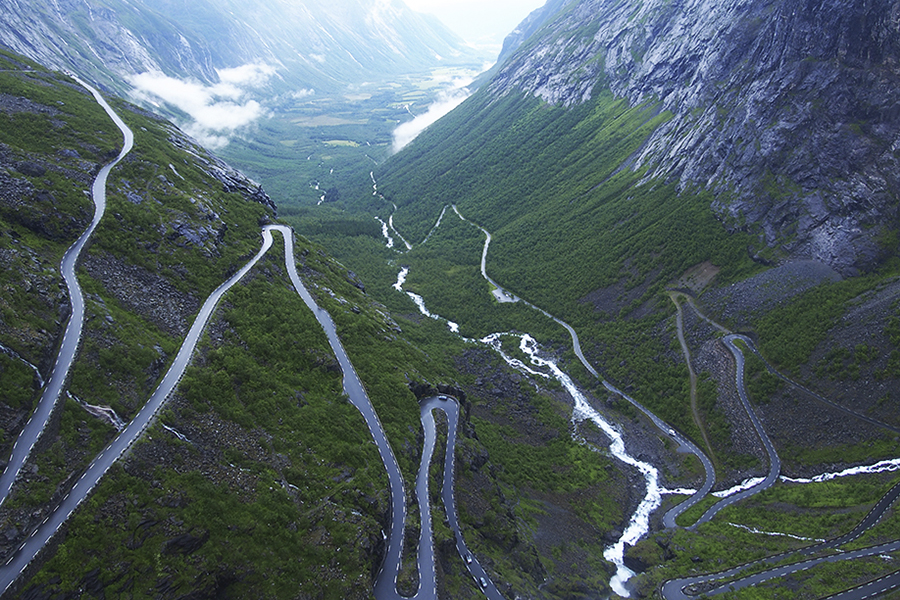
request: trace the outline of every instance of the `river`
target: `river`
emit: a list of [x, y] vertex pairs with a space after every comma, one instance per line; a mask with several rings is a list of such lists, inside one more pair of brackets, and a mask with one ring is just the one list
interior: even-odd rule
[[[616, 566], [616, 573], [609, 584], [619, 596], [630, 597], [627, 582], [635, 573], [624, 564], [624, 546], [634, 544], [649, 531], [649, 516], [659, 507], [664, 490], [660, 487], [658, 470], [648, 463], [636, 459], [627, 452], [624, 439], [619, 431], [605, 420], [600, 413], [593, 408], [568, 374], [561, 369], [556, 361], [542, 357], [537, 342], [529, 334], [503, 333], [494, 333], [480, 340], [465, 339], [470, 342], [484, 344], [494, 349], [510, 366], [531, 376], [555, 379], [566, 389], [574, 403], [572, 418], [573, 423], [589, 420], [599, 427], [610, 440], [609, 450], [614, 457], [639, 471], [646, 482], [646, 492], [620, 539], [604, 551], [604, 557]], [[529, 359], [530, 365], [503, 352], [501, 341], [503, 337], [515, 337], [519, 339], [519, 348]], [[426, 308], [420, 296], [416, 304], [422, 314], [434, 318], [441, 319]], [[405, 266], [394, 287], [399, 291], [404, 291], [402, 286], [409, 271]]]
[[[610, 582], [613, 591], [627, 598], [630, 594], [627, 583], [634, 574], [624, 563], [624, 548], [635, 543], [648, 532], [650, 515], [660, 506], [662, 494], [683, 492], [693, 494], [688, 500], [670, 509], [662, 520], [666, 527], [674, 527], [677, 516], [709, 494], [715, 482], [715, 473], [712, 463], [699, 448], [633, 399], [602, 378], [583, 355], [577, 334], [571, 326], [549, 313], [506, 291], [487, 275], [486, 262], [491, 236], [487, 230], [465, 219], [457, 208], [452, 206], [459, 218], [481, 230], [485, 237], [481, 260], [482, 277], [491, 284], [493, 296], [500, 302], [522, 302], [563, 326], [570, 334], [576, 355], [588, 370], [603, 383], [607, 390], [626, 399], [644, 413], [661, 431], [679, 444], [679, 450], [693, 453], [702, 461], [706, 474], [704, 485], [698, 490], [665, 490], [660, 487], [657, 468], [629, 456], [622, 436], [590, 404], [574, 382], [553, 360], [543, 357], [536, 341], [529, 334], [495, 333], [477, 341], [495, 349], [509, 365], [533, 377], [554, 378], [566, 389], [574, 403], [572, 418], [573, 424], [585, 420], [595, 423], [610, 439], [610, 453], [624, 463], [639, 470], [646, 481], [646, 493], [619, 540], [604, 551], [604, 557], [616, 566], [616, 573]], [[722, 509], [770, 487], [779, 478], [781, 465], [777, 452], [750, 405], [744, 384], [744, 356], [736, 342], [740, 341], [755, 349], [748, 338], [723, 331], [726, 335], [723, 341], [736, 360], [735, 384], [746, 412], [754, 425], [761, 444], [769, 457], [769, 471], [766, 477], [751, 480], [717, 495], [723, 499], [708, 510], [692, 528], [709, 521]], [[835, 474], [826, 474], [803, 482], [819, 481], [858, 473], [890, 471], [900, 468], [900, 460], [891, 460], [868, 467], [860, 467]], [[434, 319], [441, 318], [428, 310], [422, 297], [402, 289], [410, 268], [403, 267], [393, 288], [409, 294], [422, 314]], [[667, 584], [664, 594], [666, 598], [686, 598], [681, 590], [693, 581], [710, 581], [711, 576]], [[501, 340], [506, 337], [519, 338], [519, 349], [528, 359], [528, 363], [508, 355], [503, 348]], [[739, 581], [739, 587], [748, 586], [778, 575], [781, 571], [771, 572]], [[753, 531], [761, 535], [794, 536], [778, 532]], [[886, 496], [880, 504], [886, 509], [893, 500]], [[428, 237], [434, 233], [444, 215], [444, 210]], [[895, 548], [895, 544], [880, 546], [880, 550]], [[458, 325], [447, 321], [452, 330], [458, 331]], [[859, 556], [873, 555], [871, 550]]]

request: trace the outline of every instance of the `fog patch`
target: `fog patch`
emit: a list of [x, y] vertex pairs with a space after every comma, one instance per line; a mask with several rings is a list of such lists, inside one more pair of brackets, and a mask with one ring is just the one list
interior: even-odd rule
[[194, 80], [184, 80], [170, 77], [161, 72], [148, 72], [130, 77], [128, 81], [134, 88], [131, 95], [138, 100], [158, 106], [160, 102], [167, 104], [188, 115], [190, 121], [179, 124], [186, 132], [208, 148], [215, 150], [225, 146], [238, 129], [250, 125], [266, 113], [259, 101], [247, 98], [249, 93], [266, 84], [275, 73], [275, 68], [264, 64], [249, 64], [239, 67], [217, 70], [220, 82], [210, 85]]
[[392, 150], [396, 153], [407, 145], [429, 126], [461, 104], [466, 99], [473, 93], [467, 88], [473, 79], [454, 79], [447, 81], [449, 88], [441, 92], [438, 97], [429, 107], [426, 112], [407, 122], [401, 124], [394, 130]]

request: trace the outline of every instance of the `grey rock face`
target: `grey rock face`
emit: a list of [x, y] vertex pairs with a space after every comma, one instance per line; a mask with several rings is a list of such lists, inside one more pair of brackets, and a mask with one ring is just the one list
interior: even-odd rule
[[598, 84], [633, 103], [656, 102], [673, 117], [653, 134], [634, 165], [651, 165], [651, 174], [688, 185], [699, 183], [718, 192], [713, 208], [728, 225], [758, 231], [763, 241], [796, 257], [822, 260], [846, 275], [871, 268], [887, 253], [897, 251], [878, 242], [888, 226], [896, 229], [900, 138], [900, 3], [895, 0], [725, 0], [623, 0], [575, 0], [566, 6], [502, 68], [490, 87], [498, 96], [520, 89], [553, 103], [569, 106], [589, 100]]
[[248, 201], [257, 202], [271, 209], [273, 214], [277, 214], [277, 206], [260, 184], [251, 179], [216, 156], [204, 150], [194, 141], [178, 130], [173, 129], [173, 134], [169, 138], [169, 142], [175, 146], [190, 153], [207, 174], [213, 177], [223, 184], [223, 190], [228, 193], [239, 193]]

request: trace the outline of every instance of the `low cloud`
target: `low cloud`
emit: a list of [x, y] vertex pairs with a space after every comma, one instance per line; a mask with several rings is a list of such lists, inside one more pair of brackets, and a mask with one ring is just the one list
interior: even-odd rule
[[458, 106], [472, 94], [466, 86], [471, 83], [472, 79], [455, 79], [449, 82], [450, 89], [443, 91], [438, 97], [428, 108], [426, 112], [405, 123], [400, 124], [393, 132], [393, 142], [392, 149], [395, 154], [415, 139], [422, 131]]
[[176, 108], [189, 116], [190, 122], [180, 124], [186, 132], [208, 148], [217, 149], [224, 147], [237, 130], [252, 123], [264, 115], [265, 111], [258, 101], [245, 98], [249, 93], [265, 84], [275, 73], [275, 68], [264, 64], [250, 64], [239, 67], [219, 70], [219, 83], [209, 85], [193, 80], [182, 80], [170, 77], [160, 72], [148, 72], [130, 77], [129, 81], [134, 87], [132, 94], [136, 99], [157, 105], [161, 102]]
[[306, 89], [301, 89], [293, 92], [289, 94], [290, 98], [297, 100], [309, 97], [315, 94], [314, 90], [310, 88], [304, 88]]

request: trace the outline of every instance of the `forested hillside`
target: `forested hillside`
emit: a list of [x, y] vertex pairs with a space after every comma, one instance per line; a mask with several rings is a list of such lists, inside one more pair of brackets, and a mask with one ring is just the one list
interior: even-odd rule
[[[383, 468], [361, 415], [341, 394], [340, 371], [323, 332], [291, 287], [278, 252], [274, 250], [221, 304], [187, 373], [155, 424], [105, 478], [18, 586], [18, 592], [41, 598], [73, 593], [210, 598], [226, 595], [293, 598], [299, 593], [332, 598], [367, 597], [382, 556], [388, 498]], [[186, 138], [170, 124], [125, 102], [113, 102], [135, 134], [135, 148], [111, 175], [107, 208], [77, 275], [88, 300], [83, 338], [63, 397], [1, 512], [4, 556], [9, 558], [71, 488], [87, 465], [135, 414], [160, 381], [205, 297], [259, 249], [261, 226], [274, 220], [275, 206], [262, 189]], [[0, 77], [3, 169], [2, 241], [3, 277], [0, 368], [4, 451], [7, 456], [44, 386], [68, 317], [68, 297], [57, 268], [62, 255], [91, 219], [90, 185], [99, 166], [115, 155], [120, 133], [87, 91], [67, 77], [47, 71], [23, 58], [4, 53]], [[430, 343], [414, 322], [401, 327], [362, 291], [360, 281], [316, 246], [300, 238], [297, 256], [321, 303], [331, 311], [367, 385], [405, 473], [413, 473], [418, 454], [418, 408], [408, 382], [452, 381], [452, 368], [440, 343], [427, 356], [407, 339]]]

